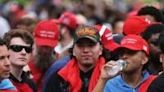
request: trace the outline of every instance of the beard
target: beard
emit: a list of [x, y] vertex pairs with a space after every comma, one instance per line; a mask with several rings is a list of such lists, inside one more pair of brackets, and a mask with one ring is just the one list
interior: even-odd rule
[[82, 65], [84, 66], [83, 67], [89, 68], [93, 66], [93, 64], [87, 63]]
[[35, 59], [35, 63], [36, 67], [40, 69], [44, 72], [48, 69], [55, 60], [55, 56], [53, 55], [51, 50], [46, 49], [46, 51], [42, 52], [44, 51], [38, 51], [38, 55], [37, 53], [35, 57], [37, 57]]
[[79, 65], [88, 70], [92, 69], [95, 65], [97, 63], [93, 63], [87, 60], [86, 61], [80, 62], [79, 61]]

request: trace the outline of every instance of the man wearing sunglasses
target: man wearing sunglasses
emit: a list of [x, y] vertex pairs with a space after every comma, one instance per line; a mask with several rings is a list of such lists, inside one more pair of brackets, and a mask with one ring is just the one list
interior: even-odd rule
[[33, 38], [31, 34], [27, 31], [22, 29], [14, 29], [8, 32], [4, 35], [4, 40], [5, 40], [7, 45], [9, 49], [9, 53], [10, 57], [9, 58], [11, 65], [11, 70], [10, 77], [9, 77], [12, 81], [14, 85], [15, 85], [19, 92], [36, 92], [36, 88], [34, 82], [29, 77], [28, 73], [24, 71], [23, 72], [23, 67], [27, 65], [29, 61], [31, 55], [33, 42]]

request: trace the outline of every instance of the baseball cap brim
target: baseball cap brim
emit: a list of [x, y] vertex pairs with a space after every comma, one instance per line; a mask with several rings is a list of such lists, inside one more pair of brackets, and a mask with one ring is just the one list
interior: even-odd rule
[[76, 40], [75, 39], [75, 43], [79, 42], [79, 40], [86, 39], [88, 39], [94, 42], [95, 43], [99, 42], [94, 38], [89, 36], [82, 36], [80, 37]]
[[122, 45], [124, 46], [120, 46], [120, 48], [126, 48], [132, 50], [137, 50], [135, 51], [142, 50], [140, 47], [138, 47], [127, 45]]
[[55, 47], [56, 46], [58, 41], [56, 40], [52, 40], [40, 38], [35, 38], [36, 44], [39, 46], [44, 46]]
[[118, 50], [126, 48], [127, 49], [135, 51], [144, 51], [148, 56], [149, 54], [149, 52], [145, 51], [140, 47], [136, 46], [124, 45], [121, 46], [115, 49], [118, 51]]
[[120, 47], [120, 45], [112, 40], [111, 40], [106, 44], [104, 44], [104, 48], [108, 49], [110, 51], [116, 51], [114, 50]]

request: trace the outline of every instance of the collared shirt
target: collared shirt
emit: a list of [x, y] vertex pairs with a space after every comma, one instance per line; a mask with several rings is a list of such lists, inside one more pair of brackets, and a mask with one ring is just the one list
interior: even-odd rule
[[149, 77], [149, 73], [145, 71], [144, 73], [143, 71], [143, 78], [141, 82], [140, 82], [136, 88], [134, 88], [127, 84], [123, 79], [121, 75], [119, 75], [109, 80], [108, 80], [106, 84], [103, 92], [138, 92], [138, 89], [141, 84], [144, 83], [145, 80]]
[[29, 78], [27, 73], [23, 71], [21, 76], [22, 80], [20, 81], [11, 74], [10, 73], [10, 77], [9, 77], [12, 82], [17, 89], [18, 91], [23, 92], [36, 92], [37, 90], [36, 86], [32, 79]]
[[63, 47], [60, 43], [54, 48], [54, 51], [59, 54], [60, 54], [67, 50], [73, 46], [73, 41], [74, 43], [73, 39], [71, 42], [70, 40], [70, 43]]

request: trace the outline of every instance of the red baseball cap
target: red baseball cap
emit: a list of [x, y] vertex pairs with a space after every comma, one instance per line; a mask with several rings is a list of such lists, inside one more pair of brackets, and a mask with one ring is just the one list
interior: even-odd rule
[[39, 22], [36, 26], [34, 30], [34, 35], [36, 43], [36, 45], [40, 46], [44, 46], [55, 47], [57, 44], [59, 36], [59, 29], [56, 23], [52, 20], [43, 20]]
[[64, 12], [59, 18], [59, 21], [60, 23], [65, 25], [73, 29], [77, 28], [78, 24], [76, 16], [74, 13], [70, 12], [66, 11], [68, 12]]
[[147, 42], [140, 36], [138, 35], [131, 34], [126, 36], [121, 40], [121, 44], [120, 47], [119, 47], [116, 49], [121, 48], [126, 48], [132, 50], [137, 50], [135, 51], [143, 50], [148, 56], [149, 54], [149, 46]]
[[104, 47], [105, 48], [109, 50], [109, 51], [113, 51], [120, 46], [119, 45], [119, 44], [114, 41], [113, 38], [111, 30], [105, 25], [96, 25], [95, 28], [99, 30], [99, 32], [101, 39], [102, 44]]
[[150, 20], [149, 20], [146, 18], [142, 16], [131, 16], [127, 18], [124, 23], [123, 29], [123, 33], [126, 35], [130, 34], [134, 34], [139, 35], [144, 32], [147, 27], [151, 24]]

